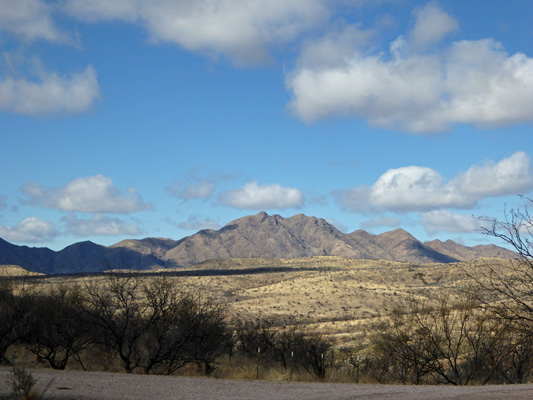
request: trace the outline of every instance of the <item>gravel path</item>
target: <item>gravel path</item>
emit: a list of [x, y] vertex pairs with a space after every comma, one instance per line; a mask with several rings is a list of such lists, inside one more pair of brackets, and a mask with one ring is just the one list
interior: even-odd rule
[[[95, 400], [122, 399], [143, 400], [147, 399], [216, 400], [301, 400], [323, 400], [384, 399], [404, 400], [429, 399], [455, 399], [484, 400], [493, 399], [520, 400], [533, 399], [533, 385], [503, 385], [468, 387], [430, 386], [359, 385], [307, 383], [290, 383], [255, 381], [233, 381], [199, 378], [133, 375], [111, 373], [39, 370], [34, 370], [33, 375], [39, 379], [37, 386], [42, 387], [52, 379], [52, 383], [45, 395], [45, 399]], [[4, 398], [10, 392], [5, 382], [10, 369], [0, 368], [0, 398]]]

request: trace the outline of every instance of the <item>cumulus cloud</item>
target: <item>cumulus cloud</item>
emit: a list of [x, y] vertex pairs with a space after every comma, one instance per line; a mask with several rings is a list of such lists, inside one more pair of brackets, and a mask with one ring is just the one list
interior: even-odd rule
[[203, 199], [210, 198], [213, 194], [216, 188], [215, 184], [209, 181], [198, 181], [194, 183], [184, 185], [183, 183], [177, 180], [171, 185], [166, 187], [166, 191], [172, 195], [177, 197], [183, 200], [196, 199]]
[[307, 123], [334, 115], [353, 116], [367, 118], [374, 124], [393, 126], [397, 119], [416, 119], [418, 114], [422, 114], [428, 106], [438, 102], [442, 84], [439, 74], [438, 60], [428, 56], [412, 57], [392, 65], [384, 61], [378, 56], [370, 56], [366, 57], [358, 55], [350, 60], [345, 66], [318, 69], [307, 67], [299, 69], [288, 76], [287, 85], [294, 97], [290, 107], [295, 114]]
[[190, 216], [187, 221], [183, 221], [178, 224], [178, 227], [182, 229], [196, 231], [207, 229], [217, 230], [221, 228], [221, 227], [218, 223], [207, 218], [202, 220], [195, 216]]
[[342, 23], [338, 23], [332, 27], [330, 31], [323, 37], [315, 40], [306, 40], [303, 44], [298, 61], [300, 65], [311, 65], [323, 67], [332, 67], [346, 62], [358, 53], [360, 49], [367, 45], [374, 34], [373, 30], [361, 30], [358, 26]]
[[403, 167], [387, 171], [371, 186], [361, 186], [345, 190], [340, 190], [333, 193], [339, 203], [349, 211], [359, 213], [364, 212], [386, 210], [397, 212], [420, 211], [428, 211], [444, 208], [468, 209], [474, 207], [478, 202], [487, 197], [491, 197], [526, 193], [533, 189], [533, 175], [529, 156], [523, 152], [518, 152], [496, 163], [489, 162], [482, 165], [474, 165], [467, 171], [451, 179], [446, 179], [439, 173], [431, 168], [416, 166]]
[[473, 196], [480, 197], [505, 195], [512, 194], [523, 194], [529, 192], [533, 187], [533, 176], [530, 161], [530, 157], [524, 152], [520, 151], [507, 158], [495, 164], [490, 161], [484, 164], [472, 166], [468, 171], [459, 175], [454, 181], [454, 183], [462, 193]]
[[415, 10], [413, 13], [415, 17], [415, 24], [409, 35], [410, 42], [417, 48], [424, 49], [433, 44], [441, 41], [448, 34], [459, 29], [459, 25], [456, 19], [451, 16], [432, 2], [424, 7]]
[[104, 21], [121, 20], [141, 25], [148, 31], [153, 41], [162, 41], [174, 43], [188, 50], [209, 54], [216, 57], [225, 56], [237, 65], [245, 65], [263, 63], [269, 59], [269, 47], [290, 42], [304, 32], [320, 24], [329, 17], [329, 11], [322, 0], [302, 0], [282, 1], [260, 0], [184, 0], [180, 1], [164, 0], [122, 0], [118, 1], [96, 0], [65, 0], [64, 11], [77, 18], [90, 21]]
[[47, 189], [38, 183], [27, 183], [22, 186], [21, 190], [27, 197], [26, 203], [73, 212], [104, 213], [127, 213], [141, 210], [151, 208], [150, 204], [143, 202], [141, 197], [132, 187], [125, 192], [119, 190], [114, 184], [111, 178], [100, 175], [78, 178], [62, 187]]
[[85, 71], [68, 77], [58, 75], [54, 73], [45, 74], [37, 81], [32, 81], [22, 78], [4, 77], [0, 79], [0, 111], [16, 113], [26, 115], [38, 115], [64, 113], [69, 114], [79, 113], [88, 109], [101, 96], [95, 70], [92, 66], [88, 66]]
[[286, 78], [286, 85], [293, 97], [289, 106], [295, 115], [307, 122], [338, 115], [366, 119], [372, 125], [387, 128], [397, 128], [416, 133], [431, 133], [451, 130], [454, 124], [472, 124], [485, 127], [504, 125], [533, 121], [533, 59], [521, 53], [511, 55], [506, 52], [501, 44], [491, 39], [458, 41], [444, 47], [440, 52], [432, 48], [457, 27], [455, 19], [433, 4], [416, 12], [416, 20], [413, 30], [405, 37], [401, 36], [390, 44], [389, 50], [380, 54], [370, 51], [359, 51], [349, 57], [331, 57], [338, 63], [325, 65], [306, 56]]
[[68, 232], [76, 236], [82, 237], [93, 236], [133, 235], [137, 235], [141, 233], [140, 229], [136, 223], [127, 223], [119, 219], [101, 215], [95, 215], [88, 219], [81, 219], [72, 214], [62, 218], [66, 225]]
[[14, 226], [0, 226], [0, 237], [10, 242], [35, 243], [49, 242], [55, 238], [58, 234], [56, 227], [50, 222], [34, 217], [30, 217], [24, 219]]
[[475, 205], [475, 199], [465, 195], [457, 189], [455, 185], [447, 183], [443, 177], [437, 172], [430, 168], [414, 166], [409, 166], [396, 169], [392, 169], [383, 174], [371, 188], [369, 196], [369, 200], [372, 205], [386, 209], [397, 211], [408, 211], [429, 210], [435, 208], [447, 207], [466, 208]]
[[478, 219], [472, 216], [454, 213], [447, 210], [435, 210], [420, 215], [423, 227], [428, 234], [433, 235], [439, 232], [466, 233], [479, 231], [482, 226], [482, 222]]
[[240, 209], [265, 210], [269, 209], [300, 208], [304, 202], [304, 196], [298, 189], [284, 187], [278, 184], [274, 184], [261, 186], [255, 181], [245, 184], [242, 188], [225, 192], [220, 194], [219, 199], [220, 203], [228, 206]]
[[56, 42], [63, 42], [68, 41], [67, 36], [58, 29], [53, 22], [52, 17], [52, 7], [48, 2], [37, 0], [0, 0], [0, 8], [2, 11], [0, 14], [0, 30], [14, 34], [26, 40], [30, 41], [39, 39]]
[[[3, 53], [5, 64], [10, 72], [6, 75], [0, 76], [0, 112], [4, 112], [35, 116], [54, 114], [73, 114], [86, 111], [101, 97], [95, 69], [90, 65], [83, 71], [67, 75], [38, 71], [36, 76], [24, 76], [19, 65], [13, 65], [13, 57], [7, 53]], [[63, 44], [76, 44], [76, 41], [57, 28], [53, 21], [52, 15], [58, 5], [40, 0], [0, 0], [0, 32], [6, 32], [27, 41], [43, 40]], [[23, 58], [24, 50], [20, 50], [15, 58]]]

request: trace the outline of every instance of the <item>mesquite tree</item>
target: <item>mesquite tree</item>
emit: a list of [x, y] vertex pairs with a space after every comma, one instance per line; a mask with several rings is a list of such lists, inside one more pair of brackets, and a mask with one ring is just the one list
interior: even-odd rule
[[5, 354], [8, 349], [20, 339], [22, 332], [28, 323], [28, 317], [34, 303], [34, 288], [30, 286], [25, 282], [16, 282], [5, 277], [0, 279], [0, 362], [4, 359]]
[[533, 219], [527, 206], [532, 204], [533, 200], [525, 198], [526, 204], [522, 209], [512, 209], [505, 212], [503, 219], [491, 218], [483, 218], [488, 227], [483, 228], [485, 234], [492, 236], [501, 240], [516, 251], [517, 256], [502, 268], [496, 268], [487, 264], [488, 281], [478, 280], [479, 284], [486, 294], [485, 299], [485, 305], [503, 319], [512, 320], [516, 326], [528, 332], [533, 334]]
[[42, 359], [46, 360], [53, 369], [64, 370], [70, 358], [76, 358], [81, 364], [80, 353], [90, 345], [91, 338], [89, 334], [90, 328], [83, 317], [82, 311], [83, 294], [79, 286], [58, 285], [47, 292], [37, 296], [29, 314], [29, 318], [22, 339], [27, 349]]

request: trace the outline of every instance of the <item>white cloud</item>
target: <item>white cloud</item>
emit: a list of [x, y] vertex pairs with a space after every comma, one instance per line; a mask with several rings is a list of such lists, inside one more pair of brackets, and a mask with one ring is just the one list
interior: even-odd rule
[[219, 198], [219, 202], [225, 205], [236, 208], [241, 209], [266, 210], [271, 209], [294, 208], [298, 208], [302, 206], [304, 202], [304, 196], [298, 189], [284, 187], [278, 184], [274, 184], [261, 186], [255, 181], [245, 184], [241, 189], [231, 190], [220, 194]]
[[55, 42], [64, 42], [68, 41], [67, 36], [63, 33], [54, 25], [51, 14], [53, 10], [51, 5], [45, 1], [33, 0], [0, 0], [0, 31], [5, 31], [16, 35], [26, 40], [30, 41], [40, 39]]
[[29, 217], [21, 221], [15, 226], [0, 226], [0, 237], [10, 242], [35, 243], [49, 242], [57, 236], [58, 232], [52, 223], [35, 217]]
[[359, 213], [369, 211], [386, 210], [398, 212], [417, 211], [428, 211], [433, 209], [446, 207], [467, 208], [475, 205], [476, 199], [459, 192], [455, 186], [450, 184], [436, 171], [430, 168], [414, 166], [409, 166], [389, 170], [385, 173], [370, 187], [363, 186], [334, 192], [334, 195], [343, 206], [350, 211]]
[[430, 105], [438, 102], [442, 84], [439, 74], [438, 60], [428, 56], [418, 56], [392, 64], [385, 62], [378, 56], [357, 56], [341, 67], [319, 69], [304, 67], [287, 76], [287, 85], [293, 95], [293, 100], [290, 106], [293, 112], [305, 122], [311, 122], [334, 115], [353, 116], [368, 118], [372, 124], [390, 126], [398, 119], [415, 119]]
[[202, 220], [195, 216], [190, 216], [187, 221], [183, 221], [178, 224], [179, 228], [187, 230], [191, 230], [196, 231], [207, 229], [217, 230], [221, 228], [221, 227], [218, 223], [207, 218]]
[[451, 16], [433, 3], [431, 3], [423, 7], [414, 11], [415, 19], [415, 24], [409, 35], [410, 42], [417, 48], [424, 49], [432, 44], [440, 42], [446, 35], [458, 29], [459, 25], [456, 19]]
[[[500, 44], [491, 39], [458, 41], [444, 47], [440, 52], [426, 47], [436, 43], [455, 29], [455, 20], [433, 4], [417, 11], [415, 27], [406, 40], [402, 35], [390, 44], [389, 52], [378, 54], [374, 51], [360, 51], [353, 54], [340, 54], [330, 57], [336, 64], [317, 62], [304, 53], [296, 68], [286, 76], [286, 86], [293, 96], [289, 106], [295, 115], [307, 122], [338, 115], [366, 119], [371, 125], [393, 129], [401, 129], [416, 133], [429, 133], [447, 131], [455, 124], [471, 124], [484, 127], [506, 125], [533, 121], [533, 59], [521, 53], [509, 55]], [[345, 52], [342, 37], [338, 37], [339, 44], [331, 46], [332, 51], [338, 48], [340, 52]]]
[[63, 218], [63, 220], [67, 227], [68, 232], [76, 236], [82, 237], [95, 236], [131, 235], [137, 235], [141, 233], [137, 223], [127, 223], [119, 219], [101, 215], [95, 215], [88, 219], [79, 219], [74, 215], [70, 215]]
[[218, 56], [225, 56], [238, 65], [244, 65], [262, 63], [268, 60], [269, 47], [292, 41], [302, 33], [320, 24], [330, 16], [323, 0], [299, 0], [283, 1], [261, 0], [183, 0], [179, 1], [167, 0], [116, 0], [112, 1], [102, 0], [66, 0], [64, 10], [74, 17], [90, 21], [103, 21], [121, 20], [139, 24], [146, 28], [154, 41], [172, 42], [188, 50]]
[[356, 26], [341, 23], [336, 25], [322, 38], [313, 40], [308, 40], [304, 42], [300, 53], [298, 62], [302, 65], [311, 65], [323, 67], [334, 66], [344, 63], [356, 55], [361, 48], [367, 45], [374, 32], [369, 30], [363, 30]]
[[428, 234], [433, 235], [438, 232], [450, 232], [455, 233], [464, 232], [466, 233], [479, 231], [482, 225], [481, 221], [475, 217], [461, 214], [453, 213], [447, 210], [436, 210], [426, 213], [422, 213], [420, 215], [424, 229]]
[[95, 69], [90, 65], [84, 72], [73, 74], [69, 77], [61, 77], [54, 73], [45, 74], [37, 81], [30, 81], [24, 78], [16, 79], [9, 77], [0, 78], [0, 111], [29, 115], [38, 115], [62, 113], [72, 114], [88, 110], [100, 96], [100, 92]]
[[493, 126], [532, 121], [533, 99], [533, 60], [520, 52], [510, 56], [505, 52], [502, 45], [490, 39], [475, 41], [463, 41], [454, 43], [449, 52], [445, 73], [446, 77], [445, 81], [446, 87], [439, 105], [440, 109], [434, 109], [432, 119], [441, 123], [471, 123], [482, 126]]
[[127, 193], [121, 192], [114, 184], [111, 178], [100, 175], [78, 178], [62, 187], [58, 188], [47, 189], [38, 183], [27, 183], [22, 186], [21, 191], [27, 196], [29, 204], [38, 204], [46, 207], [59, 209], [64, 211], [98, 213], [127, 213], [141, 210], [151, 208], [151, 205], [143, 202], [141, 197], [134, 189], [130, 188]]
[[533, 189], [533, 176], [529, 156], [523, 152], [518, 152], [494, 164], [474, 165], [467, 171], [450, 180], [446, 179], [436, 171], [428, 167], [411, 166], [391, 169], [385, 173], [370, 187], [364, 186], [334, 192], [333, 194], [342, 205], [349, 211], [359, 213], [367, 211], [387, 210], [397, 212], [420, 211], [428, 211], [444, 208], [468, 209], [474, 207], [478, 202], [487, 197], [521, 194], [527, 193]]
[[383, 174], [371, 188], [368, 201], [374, 206], [396, 211], [408, 211], [427, 210], [444, 207], [468, 208], [475, 204], [475, 199], [459, 191], [455, 185], [447, 183], [438, 172], [426, 167], [410, 166], [390, 170]]
[[[14, 54], [3, 52], [4, 61], [9, 73], [0, 75], [0, 112], [6, 112], [34, 116], [53, 114], [73, 114], [86, 111], [101, 97], [95, 69], [90, 65], [83, 71], [63, 76], [56, 73], [44, 72], [39, 66], [36, 76], [24, 76], [24, 70], [19, 64], [28, 45], [24, 44]], [[52, 13], [57, 10], [57, 4], [39, 0], [0, 0], [0, 33], [5, 32], [16, 36], [25, 41], [43, 40], [55, 43], [77, 45], [76, 40], [70, 37], [55, 26]], [[40, 62], [34, 57], [32, 63]]]
[[530, 191], [533, 187], [533, 174], [531, 169], [530, 158], [525, 152], [520, 151], [505, 159], [496, 164], [489, 162], [483, 165], [474, 165], [466, 172], [460, 175], [455, 179], [454, 183], [462, 193], [478, 197], [495, 196], [513, 194], [524, 194]]
[[166, 187], [166, 191], [174, 196], [184, 200], [195, 199], [205, 199], [211, 197], [215, 191], [216, 187], [212, 182], [208, 181], [198, 181], [198, 182], [185, 185], [178, 180], [176, 180], [172, 185]]

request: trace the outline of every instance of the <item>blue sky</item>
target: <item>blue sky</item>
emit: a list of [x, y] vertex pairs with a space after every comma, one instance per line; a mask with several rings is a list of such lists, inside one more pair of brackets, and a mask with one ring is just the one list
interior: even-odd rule
[[362, 228], [375, 234], [402, 227], [421, 240], [454, 239], [473, 246], [490, 240], [479, 232], [479, 221], [471, 216], [502, 217], [505, 209], [523, 206], [517, 194], [530, 195], [533, 189], [532, 153], [533, 91], [533, 3], [528, 0], [499, 1], [333, 0], [115, 0], [0, 0], [0, 237], [13, 243], [58, 249], [85, 239], [108, 246], [126, 238], [163, 237], [178, 239], [205, 228], [217, 229], [235, 219], [262, 211], [287, 217], [300, 213], [326, 219], [346, 233]]

